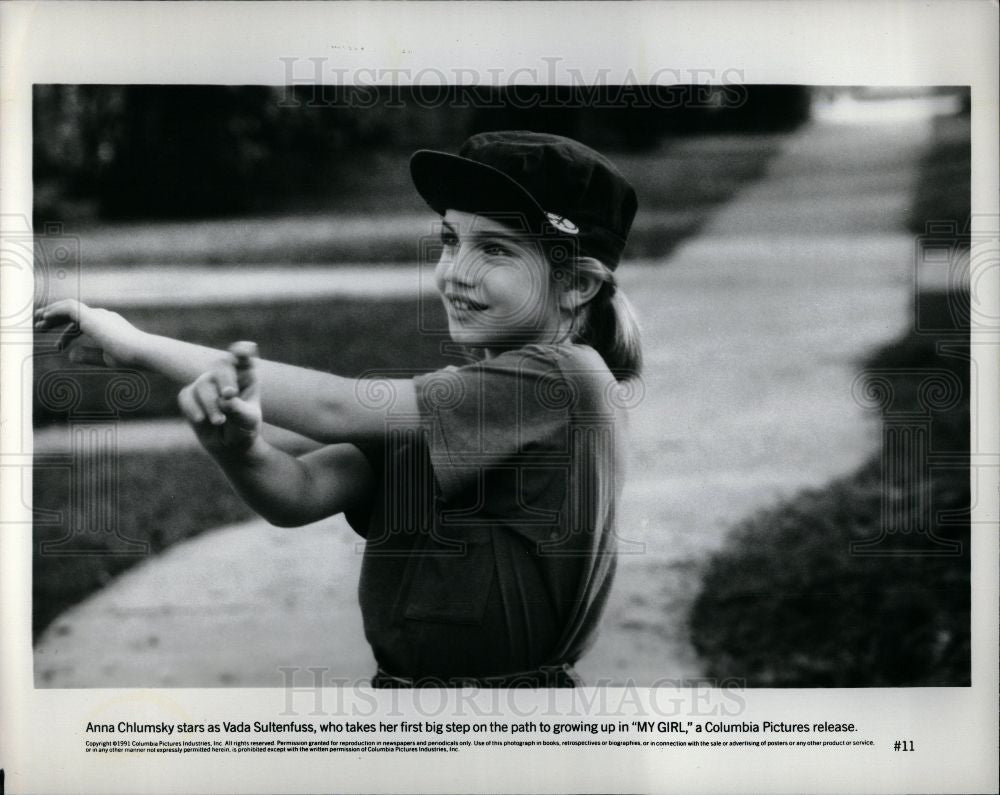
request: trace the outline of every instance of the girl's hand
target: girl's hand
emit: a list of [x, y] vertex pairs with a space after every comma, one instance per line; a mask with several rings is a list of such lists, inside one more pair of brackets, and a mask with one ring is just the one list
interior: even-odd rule
[[255, 370], [257, 347], [253, 342], [237, 342], [229, 347], [229, 356], [181, 391], [177, 399], [182, 413], [191, 425], [202, 445], [213, 455], [228, 456], [245, 453], [257, 439], [262, 421], [260, 393]]
[[118, 314], [107, 310], [90, 307], [74, 299], [64, 299], [37, 309], [35, 315], [35, 330], [44, 331], [70, 324], [58, 340], [58, 349], [67, 351], [70, 361], [109, 367], [129, 367], [137, 365], [145, 334]]

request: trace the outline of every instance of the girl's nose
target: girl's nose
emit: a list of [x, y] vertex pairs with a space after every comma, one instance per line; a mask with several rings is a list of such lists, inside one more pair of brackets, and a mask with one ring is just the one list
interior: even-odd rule
[[446, 250], [442, 252], [435, 269], [434, 274], [438, 288], [443, 290], [447, 283], [452, 279], [454, 270], [454, 252]]
[[456, 248], [443, 252], [435, 270], [435, 279], [438, 287], [442, 292], [448, 287], [462, 286], [466, 283], [460, 251]]
[[445, 284], [452, 284], [458, 286], [468, 286], [473, 280], [474, 263], [469, 259], [469, 248], [461, 244], [443, 252], [435, 273], [440, 283]]

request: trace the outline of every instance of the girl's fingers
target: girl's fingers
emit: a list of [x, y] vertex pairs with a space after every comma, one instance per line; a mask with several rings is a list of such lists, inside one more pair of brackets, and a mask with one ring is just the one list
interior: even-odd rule
[[75, 299], [63, 299], [36, 309], [35, 315], [36, 327], [43, 328], [51, 328], [69, 322], [78, 322], [84, 305]]
[[220, 405], [226, 416], [226, 423], [232, 423], [240, 429], [248, 431], [254, 430], [260, 425], [260, 413], [256, 406], [238, 397], [224, 398], [220, 401]]
[[234, 361], [237, 386], [240, 393], [254, 385], [256, 380], [254, 365], [258, 352], [256, 343], [249, 341], [241, 341], [232, 344], [228, 349]]
[[[37, 309], [35, 313], [35, 330], [40, 331], [48, 331], [68, 324], [67, 328], [61, 333], [56, 342], [56, 351], [63, 352], [70, 348], [76, 340], [84, 334], [81, 325], [81, 320], [84, 310], [89, 309], [75, 299], [63, 299]], [[79, 353], [76, 357], [70, 356], [71, 360], [95, 364], [104, 365], [104, 361], [102, 356], [95, 358], [89, 354], [81, 358]]]
[[256, 355], [256, 345], [252, 343], [235, 343], [230, 349], [230, 357], [202, 375], [179, 394], [178, 400], [182, 410], [192, 422], [208, 422], [218, 427], [231, 420], [234, 426], [242, 430], [254, 430], [260, 423], [260, 409], [252, 397], [254, 390], [253, 360]]
[[257, 344], [252, 341], [238, 341], [231, 344], [228, 350], [236, 359], [246, 361], [257, 357], [258, 353]]
[[256, 344], [252, 342], [236, 342], [229, 347], [229, 357], [218, 365], [212, 372], [212, 376], [217, 384], [221, 397], [227, 398], [233, 397], [252, 387], [254, 382], [253, 361], [257, 351]]
[[67, 349], [76, 339], [80, 337], [83, 333], [79, 326], [74, 323], [61, 333], [56, 344], [56, 350], [61, 352]]
[[225, 416], [219, 406], [220, 395], [218, 387], [214, 379], [203, 376], [193, 383], [192, 390], [194, 399], [212, 425], [222, 425], [225, 421]]
[[181, 390], [178, 396], [178, 404], [183, 416], [191, 423], [199, 424], [205, 421], [205, 415], [194, 398], [194, 394], [193, 385], [189, 385]]
[[209, 375], [211, 379], [215, 384], [218, 390], [219, 395], [223, 398], [232, 397], [238, 394], [239, 390], [236, 373], [232, 363], [227, 361], [221, 363], [212, 370]]

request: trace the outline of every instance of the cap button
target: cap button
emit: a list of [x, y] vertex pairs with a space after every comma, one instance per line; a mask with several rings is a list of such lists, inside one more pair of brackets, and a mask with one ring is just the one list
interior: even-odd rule
[[579, 233], [579, 228], [571, 221], [555, 213], [547, 212], [546, 216], [550, 224], [557, 229], [565, 233], [575, 235]]

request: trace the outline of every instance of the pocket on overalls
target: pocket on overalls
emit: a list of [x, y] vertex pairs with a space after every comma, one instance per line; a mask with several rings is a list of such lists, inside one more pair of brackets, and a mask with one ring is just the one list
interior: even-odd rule
[[425, 547], [410, 562], [412, 569], [404, 614], [407, 619], [452, 624], [477, 625], [482, 623], [495, 576], [495, 564], [490, 531], [484, 528], [460, 534], [452, 532], [446, 536], [430, 537]]

